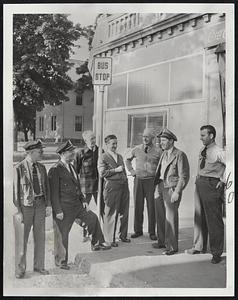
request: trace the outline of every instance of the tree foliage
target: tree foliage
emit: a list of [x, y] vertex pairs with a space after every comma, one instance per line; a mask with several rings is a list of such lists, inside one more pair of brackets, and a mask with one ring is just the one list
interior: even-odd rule
[[[77, 93], [82, 95], [85, 90], [88, 89], [92, 90], [93, 89], [92, 78], [90, 73], [88, 69], [88, 60], [85, 61], [85, 62], [78, 67], [76, 68], [76, 72], [79, 76], [80, 74], [78, 81], [77, 79], [75, 90]], [[95, 25], [90, 25], [83, 28], [83, 35], [87, 40], [88, 38], [88, 46], [89, 52], [92, 48], [92, 41], [94, 36], [95, 30]]]
[[36, 110], [42, 110], [45, 104], [57, 105], [70, 99], [66, 96], [67, 91], [73, 88], [73, 83], [67, 72], [72, 65], [69, 61], [70, 55], [73, 51], [74, 41], [78, 40], [82, 34], [84, 34], [83, 30], [78, 23], [75, 27], [72, 22], [67, 19], [67, 15], [61, 14], [15, 14], [13, 17], [13, 103], [16, 123], [18, 130], [34, 130], [35, 126], [35, 116]]

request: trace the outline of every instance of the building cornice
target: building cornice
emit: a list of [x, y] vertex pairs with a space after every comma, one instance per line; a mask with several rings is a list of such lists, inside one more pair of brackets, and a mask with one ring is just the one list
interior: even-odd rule
[[205, 13], [207, 14], [177, 14], [169, 18], [156, 23], [134, 31], [119, 37], [118, 38], [104, 43], [100, 46], [94, 48], [91, 53], [91, 58], [94, 56], [110, 56], [118, 54], [129, 50], [132, 51], [136, 48], [142, 46], [146, 43], [147, 44], [152, 44], [155, 42], [161, 41], [199, 28], [212, 21], [212, 17], [216, 15], [219, 21], [223, 21], [225, 14]]

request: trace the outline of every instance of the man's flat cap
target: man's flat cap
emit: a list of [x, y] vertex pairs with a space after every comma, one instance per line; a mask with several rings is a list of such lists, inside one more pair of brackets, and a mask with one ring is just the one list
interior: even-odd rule
[[36, 149], [41, 149], [46, 147], [42, 144], [41, 140], [36, 140], [38, 141], [30, 141], [26, 143], [23, 147], [26, 151]]
[[74, 150], [76, 148], [69, 139], [68, 141], [67, 141], [59, 146], [56, 151], [56, 153], [60, 154], [64, 152]]
[[168, 139], [174, 139], [172, 140], [177, 141], [177, 137], [169, 130], [166, 128], [165, 128], [159, 133], [158, 137], [164, 137]]
[[114, 135], [112, 134], [107, 136], [106, 136], [104, 140], [106, 144], [111, 140], [113, 139], [117, 139], [118, 138]]

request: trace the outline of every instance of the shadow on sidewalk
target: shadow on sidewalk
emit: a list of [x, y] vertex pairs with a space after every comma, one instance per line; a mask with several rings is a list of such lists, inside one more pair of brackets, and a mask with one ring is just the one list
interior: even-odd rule
[[[135, 239], [131, 239], [131, 243], [127, 243], [119, 242], [119, 248], [113, 248], [109, 250], [105, 251], [98, 251], [96, 252], [88, 251], [88, 246], [86, 252], [85, 250], [88, 243], [84, 245], [82, 251], [79, 249], [78, 253], [87, 259], [91, 263], [109, 262], [135, 256], [155, 256], [162, 255], [162, 252], [166, 249], [154, 249], [151, 245], [157, 241], [151, 241], [148, 234], [144, 234], [144, 235]], [[184, 253], [184, 250], [192, 247], [192, 242], [193, 230], [192, 226], [187, 228], [181, 228], [179, 234], [179, 253]]]
[[168, 260], [165, 264], [133, 271], [131, 272], [125, 272], [112, 275], [110, 282], [110, 287], [125, 288], [196, 288], [226, 288], [226, 257], [223, 257], [222, 262], [216, 265], [212, 265], [207, 259], [202, 260], [202, 261], [186, 262], [171, 263]]

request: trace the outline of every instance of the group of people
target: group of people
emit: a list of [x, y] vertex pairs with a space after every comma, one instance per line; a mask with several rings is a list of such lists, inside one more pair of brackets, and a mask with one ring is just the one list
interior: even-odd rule
[[[100, 156], [93, 131], [87, 131], [82, 134], [86, 145], [83, 150], [77, 151], [75, 146], [69, 141], [60, 145], [56, 151], [60, 157], [59, 161], [47, 173], [44, 165], [38, 162], [42, 155], [44, 146], [40, 140], [28, 142], [24, 147], [27, 153], [27, 157], [14, 168], [14, 195], [13, 200], [17, 210], [15, 217], [16, 255], [16, 278], [23, 278], [26, 270], [26, 253], [29, 234], [32, 226], [34, 241], [34, 271], [44, 274], [50, 274], [44, 267], [45, 243], [45, 217], [53, 214], [55, 264], [63, 269], [68, 270], [68, 243], [69, 233], [74, 222], [83, 227], [83, 240], [86, 241], [91, 235], [91, 247], [93, 251], [110, 249], [119, 245], [118, 241], [129, 243], [132, 241], [128, 236], [129, 196], [128, 175], [134, 176], [134, 232], [130, 237], [134, 239], [143, 235], [144, 199], [146, 203], [148, 215], [148, 230], [150, 239], [155, 241], [151, 246], [157, 249], [164, 249], [162, 253], [166, 255], [172, 255], [178, 252], [178, 211], [183, 192], [189, 180], [189, 162], [185, 153], [174, 146], [177, 139], [174, 133], [165, 128], [159, 133], [160, 147], [156, 146], [154, 142], [155, 135], [153, 129], [146, 128], [143, 133], [143, 143], [130, 150], [124, 158], [117, 151], [117, 137], [113, 134], [106, 136], [105, 143], [106, 147]], [[194, 242], [194, 246], [185, 252], [192, 254], [206, 253], [208, 236], [212, 258], [211, 263], [219, 263], [223, 252], [224, 234], [224, 227], [222, 215], [222, 206], [225, 178], [225, 161], [224, 150], [215, 144], [216, 130], [211, 124], [200, 127], [200, 135], [203, 146], [199, 154], [198, 169], [195, 186]], [[89, 204], [93, 196], [97, 204], [98, 194], [101, 189], [103, 224], [102, 229], [96, 214], [89, 209]], [[19, 226], [22, 222], [24, 226], [22, 238], [23, 250], [19, 249]], [[100, 190], [98, 182], [103, 182]], [[117, 230], [119, 234], [117, 239]]]

